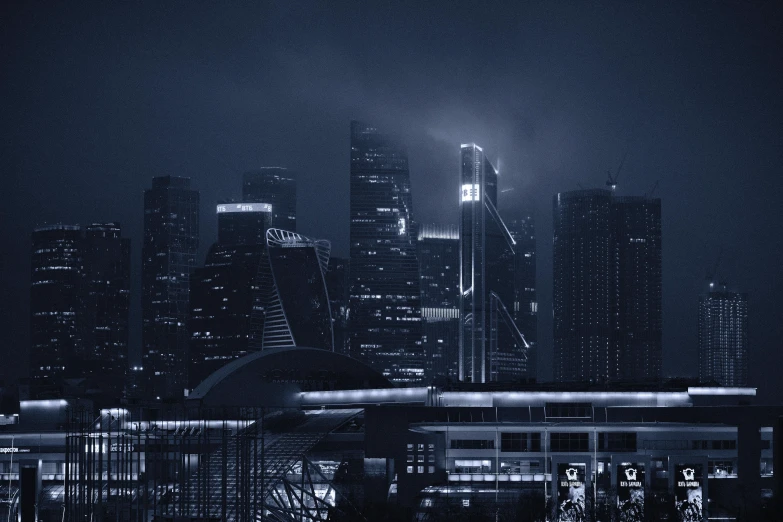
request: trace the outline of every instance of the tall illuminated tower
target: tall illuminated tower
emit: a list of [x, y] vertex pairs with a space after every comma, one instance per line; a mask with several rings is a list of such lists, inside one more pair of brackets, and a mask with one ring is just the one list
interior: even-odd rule
[[460, 321], [459, 378], [464, 381], [477, 382], [515, 380], [527, 377], [527, 342], [511, 314], [515, 297], [515, 269], [516, 243], [497, 210], [497, 170], [486, 157], [482, 148], [474, 144], [463, 144], [461, 148], [460, 193]]
[[709, 292], [700, 297], [698, 319], [699, 375], [701, 383], [716, 383], [722, 386], [740, 387], [748, 385], [748, 374], [747, 295], [728, 291], [722, 286], [712, 283]]
[[294, 172], [284, 167], [264, 167], [257, 170], [246, 172], [243, 176], [243, 202], [265, 203], [272, 205], [272, 226], [289, 231], [296, 232], [297, 196], [297, 184]]
[[196, 265], [196, 257], [199, 241], [199, 192], [190, 188], [190, 178], [167, 176], [153, 178], [152, 187], [144, 192], [144, 239], [142, 253], [142, 317], [143, 321], [142, 338], [145, 370], [151, 378], [151, 385], [146, 391], [153, 391], [155, 396], [180, 396], [187, 384], [189, 295], [189, 278]]
[[371, 126], [353, 120], [351, 127], [350, 207], [349, 344], [350, 354], [368, 364], [395, 382], [403, 384], [420, 382], [424, 376], [418, 267], [412, 222], [412, 199], [407, 155], [399, 146]]

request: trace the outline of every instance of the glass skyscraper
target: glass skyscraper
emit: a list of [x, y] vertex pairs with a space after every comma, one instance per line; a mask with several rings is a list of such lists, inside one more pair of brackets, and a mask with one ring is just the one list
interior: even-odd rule
[[486, 157], [481, 147], [471, 143], [461, 145], [460, 196], [460, 319], [459, 379], [471, 382], [517, 380], [527, 377], [528, 344], [512, 316], [515, 299], [515, 272], [516, 242], [497, 210], [497, 170]]
[[292, 171], [283, 167], [266, 167], [247, 172], [243, 176], [243, 202], [251, 202], [272, 204], [272, 227], [295, 232], [297, 228], [296, 220], [297, 188], [296, 177]]
[[152, 378], [146, 390], [155, 396], [179, 396], [187, 385], [189, 292], [189, 278], [196, 265], [196, 258], [199, 242], [199, 193], [190, 188], [190, 178], [166, 176], [153, 178], [152, 187], [144, 192], [144, 239], [142, 253], [142, 340], [145, 372]]
[[704, 384], [715, 384], [729, 387], [748, 386], [748, 306], [746, 294], [727, 291], [724, 287], [712, 283], [709, 292], [701, 296], [699, 302], [698, 326], [699, 364], [699, 379]]
[[83, 240], [81, 226], [54, 225], [37, 228], [32, 234], [31, 282], [31, 377], [37, 380], [61, 379], [67, 371], [74, 371], [85, 351], [85, 314], [83, 289], [85, 284]]
[[332, 319], [335, 351], [347, 355], [348, 296], [348, 286], [349, 260], [331, 257], [329, 261], [328, 270], [326, 276], [327, 289], [331, 306]]
[[514, 296], [512, 316], [515, 323], [524, 335], [528, 345], [525, 373], [525, 377], [529, 379], [535, 379], [537, 375], [537, 313], [538, 309], [536, 277], [536, 253], [535, 220], [530, 214], [526, 216], [508, 221], [507, 225], [510, 232], [515, 241]]
[[412, 199], [407, 155], [403, 149], [372, 126], [353, 121], [351, 125], [350, 215], [349, 349], [352, 356], [368, 364], [395, 382], [402, 384], [422, 382], [424, 375], [418, 266], [412, 222]]
[[37, 382], [48, 381], [56, 385], [60, 378], [90, 378], [91, 384], [99, 388], [107, 399], [114, 400], [121, 398], [127, 369], [130, 290], [130, 239], [122, 237], [120, 224], [109, 223], [86, 226], [56, 225], [38, 228], [33, 233], [31, 304], [31, 375]]
[[554, 255], [553, 259], [555, 380], [561, 382], [654, 381], [661, 377], [661, 223], [660, 200], [641, 197], [615, 197], [610, 190], [595, 189], [559, 193], [554, 198]]
[[455, 380], [458, 378], [459, 313], [459, 232], [457, 226], [445, 225], [423, 225], [418, 229], [418, 253], [421, 290], [421, 302], [424, 352], [426, 361], [425, 374], [428, 380], [441, 376], [445, 376]]
[[218, 221], [218, 242], [224, 244], [265, 244], [267, 230], [272, 227], [273, 214], [271, 203], [253, 203], [241, 202], [239, 203], [222, 203], [217, 205], [216, 210]]

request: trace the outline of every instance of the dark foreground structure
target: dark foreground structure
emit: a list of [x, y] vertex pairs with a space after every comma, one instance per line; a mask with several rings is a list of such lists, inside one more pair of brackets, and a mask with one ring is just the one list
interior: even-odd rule
[[36, 521], [261, 520], [290, 521], [319, 520], [604, 520], [775, 520], [774, 496], [781, 479], [772, 475], [782, 408], [754, 406], [755, 389], [688, 387], [624, 391], [583, 388], [438, 387], [398, 388], [368, 366], [343, 355], [319, 349], [285, 348], [251, 354], [218, 370], [192, 391], [185, 404], [147, 408], [128, 406], [92, 412], [89, 404], [76, 401], [21, 401], [19, 410], [0, 419], [0, 520]]

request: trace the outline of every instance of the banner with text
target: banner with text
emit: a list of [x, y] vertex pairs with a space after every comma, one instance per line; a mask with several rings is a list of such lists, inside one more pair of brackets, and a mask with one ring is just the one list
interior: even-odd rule
[[675, 464], [674, 488], [675, 504], [679, 522], [701, 522], [703, 519], [703, 494], [702, 490], [703, 470], [703, 464]]
[[558, 466], [558, 507], [557, 518], [558, 522], [586, 522], [585, 488], [585, 469], [586, 467], [584, 463], [560, 463]]
[[617, 496], [619, 516], [620, 522], [642, 522], [644, 519], [644, 495], [645, 475], [644, 464], [640, 463], [622, 463], [617, 466], [617, 473], [616, 477], [617, 485]]

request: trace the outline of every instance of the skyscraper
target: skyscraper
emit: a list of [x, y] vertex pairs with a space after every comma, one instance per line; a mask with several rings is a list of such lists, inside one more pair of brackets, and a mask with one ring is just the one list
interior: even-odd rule
[[661, 200], [642, 197], [613, 197], [611, 209], [612, 243], [614, 261], [612, 287], [612, 334], [618, 359], [618, 380], [632, 382], [657, 379], [661, 376], [662, 360], [662, 256], [661, 233]]
[[265, 244], [225, 244], [218, 242], [211, 247], [207, 255], [204, 267], [197, 268], [190, 277], [190, 314], [189, 323], [190, 337], [189, 386], [194, 387], [213, 372], [232, 360], [250, 352], [251, 321], [259, 290], [257, 281], [260, 266], [266, 254]]
[[424, 375], [418, 266], [412, 229], [412, 203], [407, 155], [398, 145], [371, 126], [353, 120], [351, 129], [350, 216], [349, 343], [351, 355], [365, 362], [392, 380], [402, 384], [420, 382]]
[[711, 383], [731, 387], [748, 385], [747, 294], [726, 291], [725, 286], [712, 283], [709, 291], [700, 297], [698, 320], [699, 372], [700, 381], [705, 384]]
[[117, 223], [86, 225], [84, 233], [85, 301], [87, 327], [86, 368], [105, 394], [114, 399], [122, 396], [128, 368], [128, 352], [130, 293], [130, 239], [122, 236], [121, 226]]
[[38, 228], [33, 233], [31, 305], [32, 375], [36, 380], [57, 380], [61, 378], [90, 378], [92, 384], [100, 388], [108, 398], [115, 399], [121, 397], [127, 368], [129, 303], [130, 299], [130, 240], [122, 237], [119, 224], [109, 223], [86, 226], [57, 225]]
[[515, 380], [527, 377], [527, 341], [512, 317], [510, 307], [515, 300], [515, 269], [516, 243], [497, 210], [497, 171], [484, 154], [483, 149], [475, 144], [463, 144], [461, 148], [460, 243], [460, 331], [459, 376], [461, 380], [476, 382]]
[[82, 231], [80, 226], [54, 225], [37, 228], [32, 234], [31, 284], [31, 375], [35, 380], [57, 379], [65, 376], [67, 372], [77, 371], [78, 361], [85, 354], [85, 324], [84, 291], [85, 284]]
[[326, 276], [327, 291], [330, 300], [332, 319], [335, 351], [343, 354], [347, 354], [348, 300], [348, 285], [349, 261], [345, 259], [330, 257], [329, 261], [328, 270]]
[[196, 265], [196, 257], [199, 241], [199, 193], [190, 188], [190, 178], [166, 176], [153, 178], [152, 188], [144, 192], [144, 240], [142, 252], [142, 339], [145, 370], [152, 379], [150, 390], [157, 396], [179, 396], [187, 383], [189, 288], [189, 278]]
[[272, 222], [273, 227], [294, 232], [296, 231], [296, 221], [297, 185], [294, 173], [285, 167], [265, 167], [254, 171], [246, 172], [243, 176], [243, 202], [250, 202], [271, 204], [273, 213]]
[[508, 228], [515, 241], [514, 294], [514, 301], [512, 313], [513, 320], [523, 334], [528, 344], [526, 378], [535, 379], [537, 370], [536, 362], [537, 356], [537, 317], [536, 252], [535, 223], [533, 216], [527, 215], [507, 222]]
[[424, 353], [426, 362], [425, 375], [429, 379], [440, 376], [457, 379], [459, 374], [458, 354], [459, 338], [459, 251], [459, 236], [458, 227], [446, 225], [420, 225], [418, 232], [418, 254], [421, 291], [421, 303]]
[[553, 306], [554, 317], [555, 379], [560, 382], [569, 381], [601, 382], [623, 380], [633, 381], [656, 380], [661, 376], [661, 224], [660, 200], [640, 197], [615, 197], [610, 190], [581, 190], [557, 194], [553, 199], [554, 219], [554, 293]]
[[217, 205], [216, 210], [218, 221], [218, 242], [225, 245], [234, 244], [265, 244], [266, 231], [271, 228], [273, 218], [272, 205], [267, 203], [251, 203], [241, 202], [239, 203], [222, 203]]

